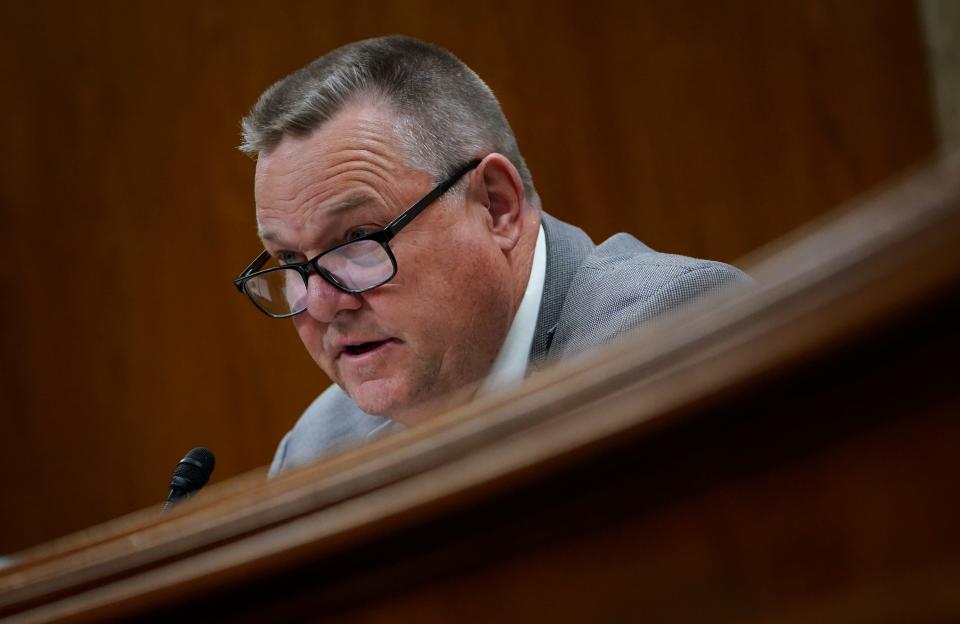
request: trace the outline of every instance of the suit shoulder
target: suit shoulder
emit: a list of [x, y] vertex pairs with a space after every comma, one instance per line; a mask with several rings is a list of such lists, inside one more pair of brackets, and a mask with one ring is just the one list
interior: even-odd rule
[[630, 235], [618, 234], [600, 245], [585, 261], [571, 283], [554, 341], [555, 356], [583, 351], [608, 341], [658, 316], [723, 287], [750, 282], [749, 278], [740, 270], [725, 263], [654, 251]]
[[611, 306], [618, 302], [643, 302], [657, 297], [676, 295], [679, 303], [723, 285], [749, 282], [749, 278], [740, 270], [725, 263], [654, 251], [630, 235], [621, 233], [612, 237], [597, 247], [594, 253], [589, 256], [574, 279], [570, 293], [582, 297], [592, 294]]

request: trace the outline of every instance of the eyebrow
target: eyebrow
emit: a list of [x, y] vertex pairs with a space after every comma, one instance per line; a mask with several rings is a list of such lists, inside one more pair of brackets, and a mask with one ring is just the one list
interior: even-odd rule
[[[323, 210], [322, 216], [325, 218], [337, 217], [376, 201], [376, 197], [366, 192], [359, 191], [350, 194], [345, 197], [338, 200], [329, 207]], [[269, 241], [279, 242], [279, 236], [275, 231], [262, 229], [262, 227], [258, 227], [257, 233], [259, 238], [264, 241], [271, 240]]]

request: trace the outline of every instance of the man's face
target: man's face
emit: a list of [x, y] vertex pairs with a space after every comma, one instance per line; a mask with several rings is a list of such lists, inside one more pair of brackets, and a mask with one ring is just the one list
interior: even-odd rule
[[[391, 282], [360, 295], [341, 293], [315, 274], [309, 278], [307, 310], [293, 318], [296, 329], [314, 360], [364, 411], [412, 422], [423, 413], [441, 406], [453, 391], [474, 386], [487, 374], [508, 330], [517, 302], [510, 265], [491, 230], [491, 218], [483, 203], [464, 193], [443, 196], [408, 225], [390, 242], [399, 270]], [[276, 148], [258, 157], [255, 186], [258, 225], [266, 248], [281, 262], [302, 262], [349, 238], [380, 229], [428, 192], [435, 183], [428, 174], [406, 167], [386, 109], [370, 101], [348, 106], [307, 137], [285, 137]], [[478, 181], [468, 173], [458, 185], [465, 190]]]

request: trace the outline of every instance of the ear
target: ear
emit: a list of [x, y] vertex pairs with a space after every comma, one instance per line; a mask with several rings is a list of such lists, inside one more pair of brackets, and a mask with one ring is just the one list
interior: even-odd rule
[[525, 197], [522, 183], [519, 174], [513, 164], [504, 156], [494, 152], [486, 157], [477, 168], [474, 177], [476, 181], [472, 189], [473, 199], [483, 205], [486, 209], [485, 218], [492, 234], [504, 252], [509, 251], [515, 247], [521, 235], [524, 215]]

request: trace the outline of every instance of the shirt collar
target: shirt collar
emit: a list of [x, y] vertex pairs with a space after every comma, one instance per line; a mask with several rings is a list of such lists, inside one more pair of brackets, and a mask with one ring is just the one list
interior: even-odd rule
[[544, 287], [546, 268], [546, 246], [544, 230], [541, 224], [538, 233], [532, 266], [525, 293], [503, 344], [489, 374], [477, 392], [478, 396], [505, 389], [518, 384], [524, 379], [526, 373]]

